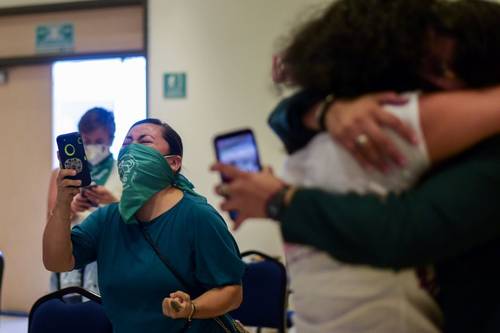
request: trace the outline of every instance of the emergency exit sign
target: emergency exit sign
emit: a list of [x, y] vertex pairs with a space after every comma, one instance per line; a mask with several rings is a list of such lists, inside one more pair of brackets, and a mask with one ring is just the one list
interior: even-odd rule
[[165, 73], [164, 76], [163, 88], [164, 92], [164, 98], [185, 98], [186, 96], [187, 74], [184, 72], [172, 72], [170, 73]]
[[73, 51], [74, 47], [74, 27], [72, 23], [61, 23], [59, 24], [44, 24], [36, 27], [35, 36], [35, 45], [37, 53], [60, 53]]

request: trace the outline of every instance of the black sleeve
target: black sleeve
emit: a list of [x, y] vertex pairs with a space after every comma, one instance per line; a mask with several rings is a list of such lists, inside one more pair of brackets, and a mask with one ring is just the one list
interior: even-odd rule
[[277, 105], [268, 118], [268, 124], [281, 140], [285, 146], [286, 150], [290, 154], [304, 147], [318, 132], [306, 128], [303, 124], [302, 120], [302, 116], [314, 106], [322, 97], [316, 93], [305, 91], [301, 91], [289, 97], [284, 99]]

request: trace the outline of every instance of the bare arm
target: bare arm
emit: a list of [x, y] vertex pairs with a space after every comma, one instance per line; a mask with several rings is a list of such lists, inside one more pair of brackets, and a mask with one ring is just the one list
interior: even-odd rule
[[421, 124], [431, 161], [438, 162], [456, 154], [495, 134], [500, 132], [500, 87], [479, 91], [462, 91], [441, 93], [425, 95], [420, 98], [420, 110]]
[[[439, 162], [464, 150], [500, 131], [500, 86], [488, 89], [447, 92], [442, 92], [424, 95], [420, 98], [420, 108], [421, 124], [429, 153], [432, 162]], [[382, 129], [387, 128], [393, 129], [406, 139], [410, 137], [410, 129], [394, 115], [384, 110], [384, 103], [393, 101], [398, 102], [390, 93], [369, 95], [352, 100], [338, 100], [328, 109], [325, 119], [327, 129], [334, 139], [341, 143], [363, 166], [372, 165], [382, 170], [387, 166], [384, 161], [391, 160], [397, 162], [403, 157]], [[314, 112], [320, 106], [316, 105], [303, 117], [304, 125], [313, 128], [315, 124]], [[368, 144], [361, 146], [356, 143], [357, 139], [361, 134], [368, 136]]]
[[[164, 315], [173, 318], [188, 318], [193, 310], [192, 303], [196, 306], [192, 318], [203, 319], [214, 318], [238, 308], [242, 301], [242, 289], [241, 285], [230, 285], [225, 287], [211, 289], [204, 293], [194, 300], [191, 301], [189, 295], [180, 291], [170, 294], [170, 297], [164, 299], [163, 304], [163, 311]], [[177, 302], [180, 306], [179, 311], [175, 311], [172, 302]]]
[[73, 198], [80, 191], [76, 186], [80, 186], [81, 180], [76, 180], [64, 179], [65, 176], [73, 176], [77, 173], [71, 169], [61, 169], [57, 177], [57, 196], [52, 213], [49, 217], [43, 233], [43, 262], [47, 270], [58, 272], [69, 271], [74, 268], [75, 261], [72, 253], [71, 232], [70, 228], [71, 220], [71, 210], [70, 205]]
[[206, 292], [196, 299], [194, 301], [196, 305], [196, 310], [195, 318], [203, 319], [218, 316], [238, 308], [242, 302], [243, 294], [241, 285], [233, 285], [220, 288], [212, 289]]
[[55, 206], [57, 194], [57, 174], [58, 176], [59, 169], [54, 169], [51, 174], [50, 179], [48, 192], [47, 213], [47, 219], [49, 218]]

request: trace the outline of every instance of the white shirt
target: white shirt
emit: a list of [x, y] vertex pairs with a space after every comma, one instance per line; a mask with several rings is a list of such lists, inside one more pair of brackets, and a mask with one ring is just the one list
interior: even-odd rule
[[[395, 272], [387, 269], [377, 269], [367, 266], [346, 264], [336, 260], [326, 253], [311, 247], [287, 244], [286, 252], [296, 313], [294, 320], [298, 333], [340, 333], [344, 332], [397, 333], [405, 332], [414, 333], [432, 333], [439, 332], [441, 314], [433, 299], [420, 287], [414, 269]], [[405, 169], [394, 168], [387, 174], [363, 169], [350, 154], [340, 145], [332, 140], [327, 133], [318, 134], [307, 146], [289, 157], [285, 165], [284, 178], [287, 182], [304, 187], [313, 187], [337, 193], [345, 193], [352, 192], [360, 194], [374, 193], [383, 196], [390, 192], [400, 192], [411, 187], [429, 166], [429, 161], [419, 120], [418, 93], [408, 94], [409, 102], [402, 106], [387, 106], [386, 109], [394, 114], [416, 131], [419, 145], [414, 146], [404, 141], [394, 133], [388, 130], [388, 134], [399, 149], [406, 157], [408, 165]]]

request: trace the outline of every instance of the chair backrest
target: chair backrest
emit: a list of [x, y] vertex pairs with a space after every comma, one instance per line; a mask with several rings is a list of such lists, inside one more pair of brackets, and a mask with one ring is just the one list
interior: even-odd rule
[[242, 253], [242, 257], [253, 255], [261, 256], [262, 260], [248, 263], [243, 279], [243, 301], [240, 307], [231, 313], [232, 317], [240, 321], [247, 326], [272, 328], [277, 329], [281, 332], [285, 332], [286, 328], [287, 298], [288, 293], [287, 284], [287, 276], [285, 267], [282, 263], [275, 259], [257, 251], [250, 251]]
[[[90, 332], [97, 333], [112, 333], [112, 327], [110, 322], [104, 312], [99, 296], [79, 287], [71, 287], [62, 289], [42, 297], [34, 303], [29, 315], [28, 333], [67, 333], [65, 332], [78, 333]], [[73, 303], [66, 302], [64, 296], [71, 294], [78, 294], [89, 299], [87, 302]]]

